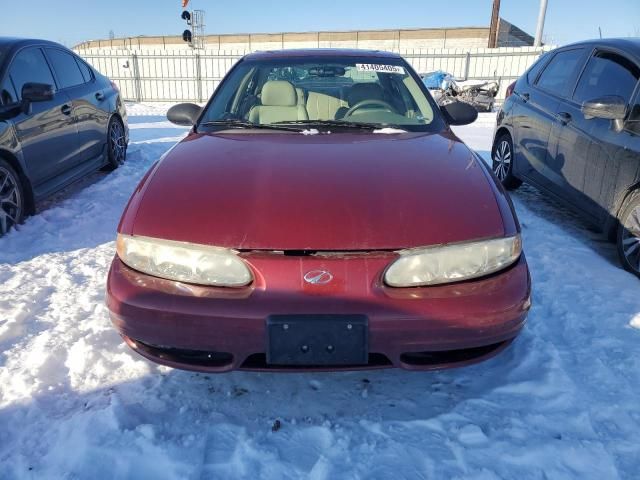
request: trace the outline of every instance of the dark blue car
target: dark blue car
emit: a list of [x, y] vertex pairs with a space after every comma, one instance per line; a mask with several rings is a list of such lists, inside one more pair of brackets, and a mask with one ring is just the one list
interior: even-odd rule
[[612, 240], [616, 240], [621, 263], [627, 269], [640, 277], [640, 39], [608, 39], [583, 42], [562, 47], [546, 54], [507, 90], [507, 98], [497, 118], [497, 127], [492, 153], [494, 172], [506, 188], [515, 189], [524, 181], [561, 200], [603, 231]]
[[56, 43], [39, 40], [0, 38], [0, 236], [33, 212], [38, 201], [77, 180], [101, 168], [115, 169], [125, 161], [128, 139], [126, 111], [117, 87], [71, 51]]

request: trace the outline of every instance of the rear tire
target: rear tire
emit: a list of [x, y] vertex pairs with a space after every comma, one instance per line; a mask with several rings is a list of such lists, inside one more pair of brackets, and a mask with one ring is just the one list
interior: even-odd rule
[[116, 117], [111, 118], [107, 131], [107, 135], [108, 163], [106, 168], [109, 170], [114, 170], [123, 164], [126, 160], [127, 146], [124, 127], [122, 121]]
[[493, 171], [504, 187], [509, 190], [514, 190], [521, 186], [522, 181], [513, 175], [513, 164], [514, 160], [513, 147], [513, 143], [511, 137], [508, 133], [501, 133], [496, 139], [492, 151]]
[[6, 233], [13, 227], [23, 222], [25, 214], [26, 199], [23, 186], [20, 177], [10, 164], [4, 160], [0, 158], [0, 237]]
[[619, 222], [617, 236], [617, 249], [621, 264], [627, 270], [640, 278], [640, 192], [636, 192], [629, 200], [621, 212]]

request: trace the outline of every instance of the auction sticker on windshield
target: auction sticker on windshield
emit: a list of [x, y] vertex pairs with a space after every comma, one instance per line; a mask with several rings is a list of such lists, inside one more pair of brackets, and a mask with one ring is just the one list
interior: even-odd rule
[[357, 70], [360, 71], [384, 73], [400, 74], [404, 75], [405, 71], [404, 67], [400, 66], [381, 64], [356, 64]]

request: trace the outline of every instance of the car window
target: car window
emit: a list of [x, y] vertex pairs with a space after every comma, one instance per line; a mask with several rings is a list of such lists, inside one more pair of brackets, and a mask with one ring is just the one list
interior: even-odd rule
[[218, 89], [203, 115], [201, 124], [233, 120], [241, 120], [259, 124], [298, 122], [321, 122], [334, 121], [376, 125], [394, 125], [413, 131], [427, 131], [440, 128], [436, 109], [431, 103], [420, 84], [411, 73], [409, 65], [402, 59], [392, 59], [364, 57], [314, 57], [286, 58], [267, 58], [244, 61], [233, 70]]
[[90, 82], [93, 78], [93, 76], [90, 69], [86, 63], [78, 58], [75, 58], [76, 61], [80, 69], [85, 82], [86, 83]]
[[17, 99], [20, 100], [23, 86], [27, 83], [41, 83], [51, 85], [56, 85], [53, 76], [42, 51], [38, 48], [29, 48], [19, 52], [13, 60], [9, 70], [9, 74], [14, 86]]
[[14, 103], [18, 101], [18, 97], [16, 93], [10, 78], [7, 74], [4, 80], [0, 86], [0, 103], [4, 105], [8, 105]]
[[53, 68], [60, 83], [59, 87], [62, 89], [71, 87], [83, 84], [85, 81], [80, 69], [73, 56], [73, 55], [58, 49], [47, 49], [47, 54], [52, 64]]
[[626, 58], [614, 53], [601, 51], [591, 57], [579, 81], [573, 99], [580, 103], [600, 97], [610, 95], [621, 96], [628, 104], [640, 76], [640, 69], [632, 62]]
[[534, 83], [539, 73], [546, 64], [546, 62], [548, 59], [548, 53], [545, 53], [534, 63], [527, 73], [527, 79], [531, 85]]
[[573, 79], [578, 69], [582, 64], [583, 49], [570, 49], [572, 50], [563, 51], [556, 54], [547, 65], [540, 76], [536, 84], [539, 87], [551, 93], [562, 96], [566, 96], [571, 88]]

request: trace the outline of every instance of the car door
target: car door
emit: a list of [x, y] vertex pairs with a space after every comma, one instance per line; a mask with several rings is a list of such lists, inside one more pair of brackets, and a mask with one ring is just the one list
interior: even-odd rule
[[[77, 132], [69, 99], [65, 92], [57, 91], [52, 100], [32, 103], [29, 112], [21, 112], [11, 120], [24, 157], [28, 175], [36, 191], [39, 196], [38, 186], [42, 184], [65, 171], [72, 164], [77, 151]], [[19, 51], [12, 60], [7, 75], [13, 87], [18, 103], [21, 99], [21, 93], [24, 85], [31, 82], [57, 85], [41, 48], [37, 47], [28, 47]]]
[[85, 63], [70, 52], [59, 48], [47, 47], [45, 52], [50, 63], [60, 88], [67, 94], [71, 101], [74, 119], [77, 124], [79, 152], [75, 159], [75, 164], [85, 162], [103, 154], [103, 149], [106, 142], [106, 135], [108, 119], [108, 112], [101, 108], [105, 98], [102, 88], [98, 85], [91, 71]]
[[541, 186], [553, 190], [558, 190], [554, 187], [560, 180], [560, 173], [563, 159], [557, 156], [557, 139], [558, 113], [560, 105], [573, 89], [578, 72], [584, 63], [585, 51], [584, 47], [561, 50], [554, 54], [537, 78], [533, 86], [527, 91], [519, 93], [524, 100], [519, 115], [519, 153], [526, 159], [524, 176]]
[[546, 109], [541, 105], [546, 99], [539, 96], [533, 87], [537, 78], [552, 54], [547, 53], [539, 58], [533, 66], [521, 77], [516, 81], [513, 93], [513, 100], [510, 104], [511, 112], [505, 118], [511, 117], [515, 155], [518, 160], [513, 163], [514, 172], [517, 176], [530, 178], [535, 175], [532, 173], [533, 165], [542, 163], [547, 152], [540, 146], [548, 140], [548, 131], [546, 131]]
[[630, 187], [637, 180], [638, 156], [640, 137], [629, 128], [618, 129], [611, 120], [596, 118], [586, 118], [579, 108], [585, 102], [606, 96], [617, 96], [622, 98], [627, 106], [627, 111], [631, 112], [632, 99], [638, 87], [640, 76], [640, 65], [623, 53], [607, 49], [599, 48], [594, 50], [579, 80], [572, 98], [572, 104], [576, 110], [571, 121], [565, 126], [564, 130], [579, 131], [581, 136], [579, 149], [576, 143], [572, 144], [571, 135], [560, 135], [568, 139], [558, 144], [572, 169], [583, 171], [583, 181], [579, 188], [577, 201], [579, 207], [600, 223], [606, 220], [616, 197], [617, 193]]

